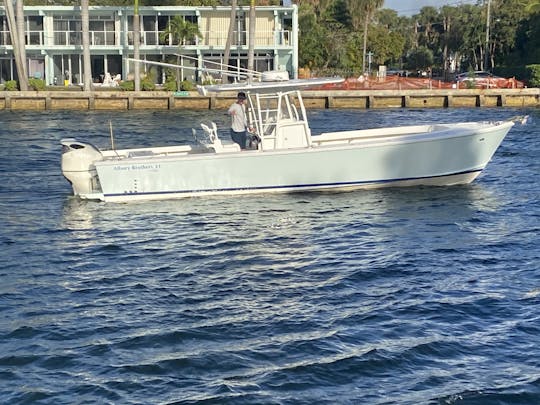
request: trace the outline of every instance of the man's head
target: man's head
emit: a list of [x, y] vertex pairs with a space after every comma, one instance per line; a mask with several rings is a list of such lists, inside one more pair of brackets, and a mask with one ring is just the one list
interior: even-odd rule
[[246, 98], [247, 98], [245, 93], [244, 92], [240, 92], [237, 94], [237, 98], [239, 102], [242, 101], [246, 100]]

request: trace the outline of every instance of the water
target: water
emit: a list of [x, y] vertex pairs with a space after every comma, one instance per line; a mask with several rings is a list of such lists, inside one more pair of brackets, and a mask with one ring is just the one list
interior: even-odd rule
[[60, 138], [75, 136], [107, 148], [111, 118], [118, 147], [191, 142], [191, 128], [204, 114], [224, 125], [228, 118], [221, 112], [1, 112], [0, 209], [0, 402], [8, 404], [192, 404], [540, 404], [540, 265], [539, 245], [540, 181], [540, 110], [496, 109], [428, 110], [310, 110], [313, 132], [424, 122], [500, 119], [527, 112], [533, 117], [529, 125], [513, 129], [482, 176], [472, 185], [446, 188], [418, 188], [334, 193], [248, 196], [121, 204], [82, 202], [70, 196], [70, 187], [60, 174]]

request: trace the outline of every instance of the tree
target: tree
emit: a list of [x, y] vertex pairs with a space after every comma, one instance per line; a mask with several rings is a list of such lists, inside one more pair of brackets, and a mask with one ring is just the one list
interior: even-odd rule
[[[493, 0], [492, 11], [492, 27], [490, 31], [490, 36], [489, 40], [490, 48], [487, 53], [490, 57], [490, 65], [492, 68], [496, 66], [496, 61], [502, 60], [515, 49], [516, 43], [517, 30], [520, 22], [526, 19], [528, 14], [526, 10], [528, 0], [515, 0], [511, 2], [499, 0]], [[486, 65], [486, 69], [490, 68]]]
[[527, 5], [526, 10], [530, 13], [540, 13], [540, 0], [531, 0], [531, 2]]
[[407, 65], [409, 69], [416, 70], [424, 70], [430, 68], [433, 64], [433, 53], [430, 49], [425, 46], [420, 46], [411, 52], [407, 57], [408, 61]]
[[13, 47], [13, 50], [20, 90], [24, 91], [28, 90], [28, 77], [26, 71], [26, 60], [22, 58], [22, 54], [21, 49], [25, 47], [25, 43], [20, 43], [21, 36], [19, 35], [12, 0], [4, 0], [6, 16], [8, 21], [10, 36]]
[[457, 8], [453, 7], [443, 6], [440, 14], [443, 20], [443, 30], [441, 38], [442, 44], [442, 57], [444, 77], [445, 79], [449, 78], [448, 74], [451, 69], [450, 60], [451, 58], [455, 57], [455, 53], [460, 40], [458, 25], [457, 23], [459, 16], [457, 12]]
[[315, 67], [319, 67], [323, 65], [327, 59], [325, 52], [325, 48], [321, 45], [328, 39], [327, 30], [324, 24], [320, 24], [315, 13], [312, 5], [308, 4], [302, 4], [299, 9], [299, 27], [301, 34], [299, 37], [299, 65], [303, 67], [308, 67], [311, 69]]
[[537, 12], [533, 12], [524, 20], [520, 24], [516, 33], [516, 47], [513, 52], [505, 56], [505, 61], [510, 66], [534, 64], [540, 63], [540, 10]]
[[20, 80], [21, 90], [28, 90], [28, 74], [26, 52], [25, 26], [24, 17], [24, 6], [22, 0], [16, 0], [16, 22], [19, 47], [20, 47], [19, 52], [20, 58], [22, 62], [23, 76], [25, 80], [21, 81]]
[[[175, 15], [169, 22], [167, 29], [160, 34], [160, 39], [165, 40], [170, 36], [173, 44], [177, 44], [180, 53], [186, 40], [192, 40], [197, 37], [202, 39], [202, 35], [197, 24], [187, 21], [181, 15]], [[177, 91], [181, 89], [180, 70], [181, 56], [177, 54], [177, 65], [180, 65], [176, 70]]]
[[404, 55], [403, 54], [404, 50], [414, 48], [416, 43], [415, 34], [415, 30], [413, 29], [414, 23], [413, 19], [409, 17], [398, 16], [396, 11], [388, 9], [381, 9], [376, 14], [376, 18], [377, 24], [386, 28], [389, 32], [398, 34], [403, 39], [403, 49], [400, 55], [395, 60], [400, 62], [399, 69], [404, 69], [402, 64]]
[[402, 35], [397, 32], [391, 31], [383, 26], [378, 25], [373, 27], [370, 31], [368, 39], [373, 49], [378, 50], [374, 56], [375, 63], [382, 65], [387, 64], [387, 62], [399, 60], [404, 50], [405, 40]]
[[90, 91], [91, 89], [92, 76], [91, 65], [90, 51], [89, 28], [89, 0], [81, 0], [81, 9], [82, 31], [83, 62], [83, 75], [84, 91]]
[[383, 6], [385, 0], [357, 0], [361, 5], [361, 7], [364, 12], [364, 28], [363, 33], [364, 37], [363, 46], [362, 69], [362, 72], [366, 73], [366, 64], [367, 42], [368, 30], [369, 22], [377, 9]]
[[134, 52], [134, 59], [136, 59], [134, 67], [134, 91], [140, 91], [140, 62], [137, 61], [140, 59], [139, 49], [140, 47], [140, 20], [138, 6], [138, 0], [134, 0], [133, 32]]
[[248, 67], [247, 65], [248, 73], [248, 78], [250, 79], [253, 77], [251, 72], [255, 70], [254, 61], [255, 36], [256, 34], [256, 19], [255, 0], [250, 0], [249, 23], [249, 32], [248, 55]]
[[230, 18], [229, 22], [228, 33], [224, 53], [224, 70], [228, 72], [229, 68], [230, 52], [233, 40], [234, 34], [234, 30], [236, 26], [237, 6], [237, 0], [231, 0], [231, 5]]
[[352, 26], [355, 31], [359, 31], [362, 25], [364, 18], [365, 10], [361, 1], [355, 0], [346, 0], [346, 5]]
[[424, 45], [428, 47], [436, 45], [438, 41], [439, 31], [442, 25], [442, 16], [439, 15], [439, 13], [435, 7], [426, 6], [421, 9], [419, 14], [416, 17], [417, 21], [420, 25], [419, 30], [421, 33], [419, 41], [419, 45]]
[[[460, 18], [457, 23], [460, 27], [461, 35], [461, 42], [458, 49], [460, 56], [457, 60], [460, 65], [465, 64], [466, 70], [479, 70], [485, 32], [484, 31], [485, 21], [482, 17], [480, 8], [472, 5], [463, 5], [459, 7], [459, 14]], [[458, 65], [458, 70], [465, 70], [461, 68]]]

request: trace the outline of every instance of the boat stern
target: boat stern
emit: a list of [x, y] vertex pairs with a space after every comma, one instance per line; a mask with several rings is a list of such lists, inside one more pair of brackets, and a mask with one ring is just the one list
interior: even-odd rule
[[89, 195], [93, 195], [101, 193], [101, 187], [94, 163], [103, 159], [102, 153], [94, 146], [88, 143], [80, 142], [73, 138], [61, 139], [62, 149], [61, 168], [63, 176], [67, 179], [72, 186], [74, 195], [80, 196], [87, 199]]

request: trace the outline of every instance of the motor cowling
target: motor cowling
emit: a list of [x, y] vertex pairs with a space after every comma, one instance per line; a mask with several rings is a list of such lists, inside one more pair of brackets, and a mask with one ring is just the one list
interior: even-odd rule
[[102, 153], [94, 146], [88, 143], [80, 142], [72, 138], [61, 139], [62, 149], [61, 169], [64, 176], [71, 184], [75, 195], [94, 193], [102, 191], [94, 164], [94, 162], [104, 159]]

